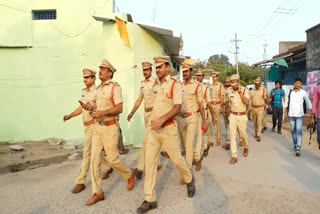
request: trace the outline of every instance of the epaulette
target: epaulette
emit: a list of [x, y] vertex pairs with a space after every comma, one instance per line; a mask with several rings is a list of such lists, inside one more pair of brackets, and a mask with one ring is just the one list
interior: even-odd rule
[[170, 78], [178, 83], [181, 83], [181, 81], [173, 77]]
[[108, 82], [115, 85], [115, 86], [119, 86], [119, 83], [115, 81], [110, 80], [112, 81]]
[[84, 91], [88, 88], [83, 88], [82, 91]]

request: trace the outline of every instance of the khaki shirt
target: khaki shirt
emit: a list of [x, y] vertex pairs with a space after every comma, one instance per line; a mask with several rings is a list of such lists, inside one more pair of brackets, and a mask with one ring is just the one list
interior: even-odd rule
[[153, 110], [149, 121], [151, 122], [153, 120], [159, 118], [167, 113], [172, 109], [174, 105], [178, 104], [182, 104], [181, 85], [181, 83], [172, 78], [169, 74], [163, 83], [160, 83], [159, 79], [156, 79], [156, 83], [153, 88], [152, 90], [155, 97], [155, 100]]
[[249, 95], [248, 91], [245, 87], [241, 87], [241, 92], [235, 91], [233, 89], [228, 93], [229, 105], [231, 109], [232, 112], [245, 112], [247, 107], [247, 105], [242, 102], [241, 98], [239, 93], [242, 93], [245, 97], [249, 99]]
[[216, 82], [218, 83], [214, 83], [209, 87], [211, 96], [211, 101], [216, 102], [221, 102], [221, 95], [224, 95], [225, 91], [223, 84], [220, 82]]
[[265, 103], [265, 99], [267, 98], [266, 95], [266, 89], [263, 87], [259, 87], [259, 89], [253, 88], [249, 93], [251, 101], [251, 104], [257, 106], [264, 105]]
[[155, 79], [154, 79], [151, 77], [150, 79], [141, 81], [141, 85], [140, 92], [138, 99], [139, 100], [144, 100], [144, 108], [150, 108], [154, 106], [155, 97], [153, 93], [152, 89], [155, 84]]
[[227, 103], [229, 101], [228, 94], [234, 89], [230, 86], [228, 87], [226, 87], [225, 90], [224, 102]]
[[[89, 88], [86, 88], [82, 89], [82, 92], [80, 101], [81, 101], [86, 104], [88, 103], [93, 107], [95, 107], [96, 88], [96, 87], [94, 84], [93, 86], [88, 89]], [[87, 122], [93, 119], [90, 115], [88, 110], [85, 110], [83, 107], [82, 110], [82, 120], [83, 122]]]
[[205, 85], [202, 83], [201, 84], [201, 85], [203, 93], [203, 106], [206, 111], [207, 107], [207, 104], [211, 102], [211, 96], [210, 92], [209, 87]]
[[203, 100], [203, 93], [202, 88], [199, 83], [193, 80], [192, 80], [188, 83], [183, 82], [181, 87], [182, 89], [182, 104], [181, 111], [182, 113], [195, 112], [199, 110], [199, 107], [198, 102], [202, 102]]
[[[97, 110], [101, 111], [108, 110], [112, 108], [116, 105], [123, 102], [122, 95], [122, 91], [120, 86], [117, 82], [110, 80], [107, 81], [107, 82], [102, 85], [97, 86], [96, 96], [96, 100]], [[103, 117], [98, 119], [99, 122], [108, 121], [115, 119], [118, 119], [118, 116], [113, 116], [109, 117], [105, 116]]]

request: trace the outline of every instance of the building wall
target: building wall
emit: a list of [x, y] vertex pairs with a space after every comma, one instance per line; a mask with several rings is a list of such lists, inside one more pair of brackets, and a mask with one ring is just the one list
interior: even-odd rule
[[320, 25], [319, 27], [314, 29], [307, 32], [307, 71], [309, 71], [320, 70]]
[[290, 49], [297, 46], [306, 43], [303, 41], [282, 41], [280, 42], [279, 43], [279, 54], [285, 53], [286, 52]]
[[[120, 117], [126, 144], [142, 145], [143, 129], [143, 112], [136, 115], [133, 124], [127, 124], [126, 120], [127, 114], [131, 109], [137, 96], [142, 78], [140, 62], [144, 60], [151, 60], [155, 56], [163, 53], [161, 46], [162, 41], [150, 35], [137, 25], [132, 23], [127, 24], [130, 39], [133, 49], [130, 48], [120, 39], [116, 24], [106, 24], [93, 19], [92, 15], [111, 14], [113, 6], [112, 1], [95, 1], [94, 7], [87, 1], [78, 1], [74, 0], [64, 1], [30, 1], [21, 1], [15, 6], [12, 1], [4, 1], [5, 4], [29, 11], [36, 9], [57, 9], [57, 20], [49, 20], [30, 21], [31, 13], [27, 14], [30, 19], [23, 24], [29, 23], [28, 27], [31, 31], [31, 40], [29, 31], [24, 32], [25, 28], [19, 24], [15, 17], [20, 20], [19, 14], [26, 20], [25, 12], [0, 7], [0, 12], [2, 19], [8, 21], [7, 26], [13, 29], [6, 34], [0, 32], [0, 45], [11, 46], [4, 48], [0, 48], [0, 58], [2, 69], [2, 74], [0, 78], [0, 95], [2, 99], [0, 134], [0, 141], [10, 141], [39, 140], [52, 137], [68, 139], [82, 137], [83, 129], [81, 117], [75, 118], [63, 124], [63, 115], [70, 113], [77, 107], [83, 86], [82, 77], [82, 69], [86, 67], [93, 68], [97, 70], [102, 58], [108, 58], [118, 70], [114, 76], [115, 81], [119, 82], [123, 89], [124, 107], [123, 113]], [[13, 48], [13, 44], [26, 45], [31, 44], [32, 48]], [[134, 133], [135, 138], [132, 136], [128, 133]], [[97, 84], [101, 81], [97, 80]]]
[[280, 76], [282, 76], [283, 84], [284, 85], [293, 85], [294, 81], [294, 80], [296, 77], [300, 77], [304, 86], [306, 83], [306, 76], [307, 74], [306, 69], [306, 65], [305, 61], [299, 61], [301, 62], [293, 63], [288, 62], [288, 69], [280, 66]]

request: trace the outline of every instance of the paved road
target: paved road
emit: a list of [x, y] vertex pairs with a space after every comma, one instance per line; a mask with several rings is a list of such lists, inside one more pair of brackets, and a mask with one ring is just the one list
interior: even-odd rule
[[[211, 213], [233, 213], [237, 214], [280, 213], [320, 213], [320, 153], [315, 142], [312, 146], [308, 145], [308, 136], [304, 134], [304, 144], [301, 158], [294, 156], [290, 133], [284, 129], [282, 135], [268, 131], [262, 136], [262, 142], [256, 142], [253, 138], [253, 128], [250, 123], [248, 132], [250, 144], [250, 153], [246, 159], [240, 154], [236, 165], [229, 165], [230, 154], [224, 150], [216, 147], [209, 152], [209, 156], [204, 160], [202, 170], [195, 173], [197, 192], [195, 197], [191, 199], [186, 196], [186, 187], [178, 185], [180, 177], [170, 161], [162, 159], [163, 168], [159, 171], [157, 181], [158, 204], [159, 208], [149, 214], [192, 213], [202, 214]], [[74, 180], [81, 161], [70, 161], [62, 164], [58, 164], [27, 171], [0, 176], [0, 213], [31, 213], [36, 214], [41, 213], [115, 213], [119, 214], [126, 213], [135, 213], [136, 208], [143, 202], [143, 180], [137, 182], [135, 189], [129, 193], [126, 189], [126, 183], [115, 173], [107, 180], [103, 182], [106, 199], [90, 207], [86, 207], [84, 204], [91, 194], [91, 185], [89, 180], [86, 190], [76, 195], [71, 194], [70, 190], [74, 184]], [[128, 165], [134, 167], [138, 158], [138, 150], [131, 150], [129, 154], [121, 157]]]

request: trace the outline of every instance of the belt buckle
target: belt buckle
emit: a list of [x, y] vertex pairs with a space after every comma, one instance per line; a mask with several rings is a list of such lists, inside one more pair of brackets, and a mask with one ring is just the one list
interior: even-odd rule
[[240, 112], [237, 112], [237, 116], [240, 116]]

